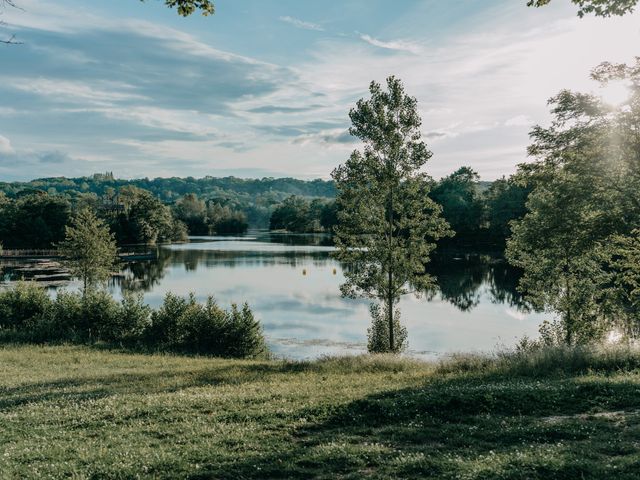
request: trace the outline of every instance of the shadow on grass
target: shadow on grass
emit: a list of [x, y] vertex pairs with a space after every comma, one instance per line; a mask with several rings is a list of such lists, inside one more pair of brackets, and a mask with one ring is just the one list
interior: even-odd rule
[[[480, 379], [450, 379], [432, 382], [423, 387], [376, 394], [349, 403], [327, 418], [320, 419], [312, 426], [295, 431], [288, 440], [281, 442], [289, 448], [272, 454], [240, 458], [232, 463], [212, 464], [190, 479], [345, 478], [425, 478], [596, 479], [607, 478], [638, 479], [637, 439], [640, 432], [640, 390], [636, 383], [603, 379], [584, 381], [568, 379], [545, 382], [527, 380], [487, 383]], [[616, 411], [614, 417], [588, 413]], [[313, 419], [314, 412], [309, 410], [308, 416]]]
[[[599, 375], [573, 376], [561, 369], [543, 378], [541, 367], [533, 375], [520, 365], [515, 369], [470, 366], [440, 368], [436, 374], [428, 375], [419, 386], [373, 394], [344, 404], [339, 398], [329, 406], [298, 406], [277, 426], [264, 425], [259, 413], [229, 411], [225, 421], [252, 422], [269, 431], [269, 441], [259, 446], [259, 451], [238, 451], [214, 462], [211, 458], [196, 458], [202, 469], [190, 479], [363, 478], [580, 479], [637, 479], [640, 459], [637, 446], [640, 435], [640, 387], [636, 374], [621, 368], [617, 360], [604, 362]], [[81, 401], [128, 393], [139, 395], [173, 392], [192, 387], [282, 381], [298, 374], [312, 372], [338, 376], [360, 372], [392, 372], [415, 367], [415, 363], [394, 359], [364, 357], [310, 362], [211, 362], [199, 367], [155, 367], [153, 372], [137, 373], [126, 372], [66, 379], [0, 388], [0, 410], [9, 411], [26, 404], [56, 401]], [[304, 428], [295, 426], [301, 417], [308, 420]], [[166, 465], [168, 471], [158, 477], [170, 478], [172, 465]], [[296, 397], [295, 390], [286, 394]]]
[[189, 388], [216, 385], [236, 385], [266, 380], [275, 375], [282, 376], [305, 370], [305, 364], [281, 363], [224, 365], [193, 370], [159, 369], [149, 373], [117, 373], [106, 375], [67, 378], [46, 382], [31, 383], [8, 387], [0, 386], [0, 411], [6, 411], [27, 404], [62, 400], [67, 401], [83, 401], [108, 397], [126, 393], [139, 395], [169, 393]]

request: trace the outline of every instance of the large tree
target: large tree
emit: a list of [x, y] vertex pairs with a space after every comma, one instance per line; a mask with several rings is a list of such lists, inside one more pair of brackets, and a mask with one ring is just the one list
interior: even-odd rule
[[117, 258], [117, 252], [115, 238], [103, 221], [97, 218], [91, 210], [83, 209], [73, 217], [70, 225], [66, 227], [66, 237], [58, 246], [63, 258], [63, 262], [73, 275], [81, 279], [83, 284], [83, 294], [87, 293], [88, 289], [105, 282], [109, 279]]
[[392, 76], [387, 79], [387, 90], [374, 81], [370, 86], [370, 99], [360, 99], [349, 114], [352, 122], [350, 133], [362, 141], [363, 149], [354, 151], [347, 162], [332, 172], [338, 193], [338, 224], [335, 230], [336, 234], [337, 258], [345, 264], [346, 282], [340, 287], [343, 295], [351, 297], [361, 296], [379, 300], [384, 306], [374, 317], [374, 328], [380, 311], [385, 312], [387, 320], [387, 351], [395, 352], [403, 347], [397, 340], [396, 304], [402, 294], [409, 293], [411, 287], [418, 294], [432, 285], [432, 279], [424, 269], [435, 246], [435, 240], [448, 233], [448, 226], [441, 216], [441, 208], [428, 197], [429, 179], [422, 169], [432, 155], [422, 140], [416, 99], [407, 95], [400, 80]]
[[591, 75], [605, 88], [622, 81], [630, 88], [627, 100], [613, 105], [594, 95], [563, 91], [551, 100], [553, 121], [549, 127], [535, 127], [531, 133], [533, 140], [528, 152], [536, 158], [536, 162], [520, 166], [519, 181], [533, 189], [526, 202], [527, 214], [513, 226], [513, 235], [508, 244], [507, 253], [511, 262], [525, 270], [521, 285], [535, 303], [559, 313], [567, 343], [592, 339], [596, 334], [613, 325], [634, 323], [633, 308], [620, 308], [619, 302], [629, 297], [619, 292], [621, 271], [611, 252], [612, 245], [626, 244], [621, 239], [632, 235], [633, 229], [640, 227], [640, 58], [635, 65], [600, 64]]

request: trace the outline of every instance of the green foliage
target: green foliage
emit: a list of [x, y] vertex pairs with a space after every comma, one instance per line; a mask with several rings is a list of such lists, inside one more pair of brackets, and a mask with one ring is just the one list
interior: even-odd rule
[[173, 207], [173, 211], [176, 218], [185, 224], [190, 235], [209, 235], [209, 228], [207, 220], [207, 206], [204, 200], [199, 199], [196, 194], [190, 193], [180, 198]]
[[629, 262], [621, 259], [633, 253], [616, 251], [623, 245], [632, 245], [632, 230], [640, 226], [640, 174], [638, 129], [640, 114], [640, 59], [632, 66], [604, 63], [594, 70], [592, 77], [603, 85], [615, 81], [626, 81], [631, 86], [629, 99], [620, 105], [609, 105], [596, 96], [564, 91], [550, 100], [554, 120], [549, 128], [535, 127], [531, 135], [534, 141], [528, 151], [539, 160], [521, 167], [516, 181], [532, 190], [526, 203], [527, 214], [513, 225], [513, 237], [508, 241], [507, 254], [510, 261], [525, 270], [521, 286], [533, 302], [560, 314], [567, 343], [592, 341], [609, 329], [623, 325], [628, 329], [637, 322], [637, 312], [629, 302], [628, 285], [621, 279], [629, 274]]
[[103, 221], [97, 218], [92, 211], [85, 209], [79, 212], [72, 218], [70, 226], [66, 226], [66, 235], [64, 241], [58, 244], [58, 248], [64, 259], [63, 264], [68, 268], [72, 275], [81, 279], [83, 283], [83, 292], [90, 288], [105, 283], [110, 277], [117, 260], [117, 252], [116, 243], [113, 235]]
[[246, 215], [240, 211], [231, 209], [229, 206], [224, 206], [215, 202], [208, 202], [207, 211], [207, 216], [206, 220], [209, 233], [222, 235], [227, 234], [242, 234], [247, 231], [248, 225]]
[[323, 231], [331, 232], [337, 221], [337, 211], [336, 202], [322, 199], [317, 199], [309, 200], [305, 198], [296, 196], [292, 196], [287, 198], [275, 208], [270, 218], [270, 230], [284, 230], [296, 233], [325, 232]]
[[[74, 178], [59, 177], [38, 179], [27, 182], [0, 182], [0, 191], [12, 200], [22, 192], [40, 194], [47, 192], [55, 193], [74, 205], [82, 204], [98, 210], [106, 219], [115, 216], [124, 206], [119, 200], [119, 191], [124, 187], [134, 187], [149, 191], [165, 205], [173, 204], [186, 195], [194, 194], [204, 201], [217, 204], [245, 214], [248, 225], [255, 228], [268, 228], [272, 209], [292, 194], [300, 197], [329, 199], [335, 197], [335, 188], [332, 181], [317, 180], [307, 181], [290, 178], [243, 179], [232, 177], [176, 178], [136, 179], [132, 180], [116, 179], [111, 172], [86, 177]], [[116, 227], [124, 230], [126, 226], [110, 223], [121, 242], [131, 242], [126, 238], [120, 239], [127, 231], [119, 233]]]
[[186, 227], [180, 222], [176, 221], [170, 209], [150, 192], [134, 187], [129, 186], [121, 188], [118, 192], [118, 204], [124, 208], [111, 218], [112, 228], [119, 237], [120, 243], [134, 243], [153, 244], [161, 242], [181, 241], [187, 239]]
[[470, 246], [479, 241], [479, 232], [483, 222], [483, 208], [482, 197], [478, 187], [479, 175], [469, 167], [462, 167], [454, 173], [442, 179], [434, 185], [429, 194], [432, 199], [442, 207], [442, 215], [455, 233], [454, 239], [458, 240], [458, 244], [465, 242], [471, 242]]
[[267, 354], [267, 348], [259, 322], [255, 320], [251, 311], [246, 303], [241, 310], [234, 304], [229, 311], [220, 308], [211, 296], [202, 304], [198, 303], [192, 294], [187, 300], [168, 293], [161, 308], [152, 314], [151, 323], [144, 338], [153, 345], [162, 345], [164, 349], [181, 352], [215, 355], [224, 357], [247, 358], [258, 357]]
[[[204, 16], [214, 15], [215, 11], [214, 3], [210, 0], [164, 0], [165, 5], [170, 8], [176, 8], [179, 15], [185, 17], [189, 16], [198, 11]], [[139, 0], [144, 1], [146, 0]]]
[[14, 288], [0, 291], [0, 330], [27, 329], [31, 328], [43, 318], [47, 313], [51, 306], [51, 300], [46, 291], [32, 283], [18, 282]]
[[238, 358], [255, 358], [269, 355], [261, 326], [246, 303], [240, 308], [235, 304], [229, 309], [220, 308], [210, 296], [204, 304], [198, 303], [193, 294], [184, 298], [168, 293], [159, 309], [154, 310], [144, 303], [142, 295], [125, 294], [119, 303], [106, 291], [90, 289], [85, 294], [60, 291], [54, 299], [50, 298], [45, 289], [34, 284], [20, 283], [13, 289], [0, 292], [0, 338], [6, 341], [57, 342], [93, 343], [97, 342], [158, 351], [166, 351]]
[[3, 196], [0, 200], [0, 240], [5, 248], [31, 248], [44, 249], [49, 248], [64, 237], [65, 229], [70, 213], [70, 205], [67, 199], [58, 195], [48, 195], [40, 192], [38, 193], [26, 193], [13, 200]]
[[121, 302], [121, 309], [114, 325], [115, 336], [115, 340], [123, 343], [126, 345], [135, 345], [141, 342], [145, 335], [145, 331], [150, 327], [152, 309], [144, 303], [144, 299], [142, 293], [138, 293], [124, 292]]
[[499, 246], [504, 248], [507, 239], [511, 234], [511, 223], [523, 217], [526, 212], [525, 204], [529, 194], [530, 189], [518, 183], [513, 177], [506, 179], [504, 177], [491, 183], [490, 187], [485, 191], [483, 196], [488, 243]]
[[400, 310], [396, 309], [393, 316], [394, 328], [394, 344], [390, 345], [389, 316], [385, 305], [381, 308], [379, 304], [370, 304], [370, 311], [372, 323], [368, 330], [368, 339], [367, 348], [369, 353], [396, 353], [403, 352], [407, 347], [407, 331], [400, 321]]
[[405, 93], [401, 82], [393, 77], [389, 77], [386, 92], [375, 81], [370, 84], [371, 99], [360, 99], [350, 114], [353, 125], [349, 132], [364, 143], [364, 151], [354, 151], [349, 160], [331, 173], [338, 191], [338, 224], [335, 230], [336, 236], [337, 258], [346, 264], [345, 276], [347, 281], [340, 287], [344, 296], [361, 296], [377, 299], [384, 302], [388, 316], [390, 350], [396, 347], [393, 315], [395, 303], [411, 283], [418, 291], [425, 291], [433, 282], [424, 269], [436, 240], [448, 233], [448, 226], [440, 216], [441, 208], [428, 197], [429, 184], [427, 175], [420, 171], [431, 155], [421, 137], [417, 101]]
[[635, 338], [640, 337], [640, 229], [636, 229], [629, 235], [616, 235], [611, 238], [606, 253], [606, 266], [614, 273], [612, 282], [609, 286], [609, 301], [613, 308], [613, 313], [618, 319], [619, 325], [628, 337]]
[[[592, 14], [603, 17], [620, 16], [633, 12], [639, 0], [571, 0], [571, 2], [579, 7], [578, 16], [583, 17], [587, 14]], [[529, 0], [526, 6], [541, 7], [549, 4], [552, 0]]]

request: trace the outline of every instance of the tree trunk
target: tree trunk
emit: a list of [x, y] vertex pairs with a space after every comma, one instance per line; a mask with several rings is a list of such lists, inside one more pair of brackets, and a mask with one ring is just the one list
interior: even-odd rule
[[393, 247], [393, 187], [391, 187], [389, 194], [389, 211], [388, 216], [389, 220], [389, 244], [388, 275], [387, 298], [388, 317], [389, 327], [389, 348], [390, 352], [395, 352], [394, 324], [393, 319], [393, 302], [394, 298], [393, 293], [393, 267], [392, 269], [393, 253], [392, 251]]
[[568, 278], [566, 278], [567, 305], [566, 318], [566, 342], [569, 347], [572, 343], [572, 330], [573, 330], [571, 310], [572, 309], [571, 296], [571, 290], [570, 283]]

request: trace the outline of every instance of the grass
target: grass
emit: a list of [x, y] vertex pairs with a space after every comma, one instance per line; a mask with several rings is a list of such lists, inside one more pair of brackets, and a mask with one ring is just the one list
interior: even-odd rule
[[528, 354], [490, 357], [464, 355], [438, 365], [388, 357], [333, 358], [315, 362], [247, 361], [130, 354], [79, 347], [6, 346], [0, 349], [0, 479], [45, 478], [149, 478], [220, 479], [313, 478], [572, 479], [640, 479], [640, 352], [629, 348], [565, 350], [557, 349]]

